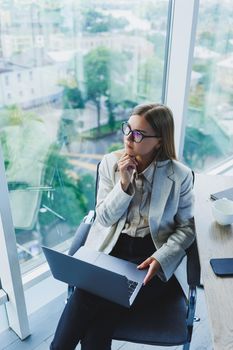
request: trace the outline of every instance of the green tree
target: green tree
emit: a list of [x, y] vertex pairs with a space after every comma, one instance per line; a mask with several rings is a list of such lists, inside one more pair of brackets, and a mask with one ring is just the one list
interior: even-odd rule
[[59, 82], [59, 86], [63, 86], [63, 95], [62, 99], [63, 103], [63, 112], [61, 117], [58, 131], [57, 135], [58, 141], [61, 144], [65, 143], [68, 149], [71, 141], [75, 134], [75, 122], [78, 116], [77, 110], [84, 109], [85, 105], [83, 97], [81, 92], [75, 79], [63, 80]]
[[114, 110], [116, 106], [120, 104], [122, 100], [131, 100], [132, 90], [131, 77], [132, 75], [130, 71], [130, 63], [127, 54], [124, 52], [122, 53], [111, 51], [104, 47], [98, 47], [87, 54], [84, 58], [84, 70], [86, 86], [86, 91], [87, 99], [91, 101], [95, 104], [97, 113], [97, 130], [100, 135], [100, 124], [101, 104], [101, 100], [104, 101], [108, 111], [109, 124], [112, 130], [115, 128], [115, 117]]
[[66, 109], [83, 109], [85, 106], [81, 91], [78, 87], [77, 81], [73, 79], [69, 80], [63, 80], [59, 82], [59, 86], [63, 86], [63, 97], [62, 95], [63, 103], [63, 108]]
[[191, 91], [189, 98], [189, 103], [190, 107], [194, 107], [200, 109], [204, 109], [205, 97], [205, 92], [204, 88], [202, 84], [198, 84], [195, 89], [196, 90]]
[[99, 47], [94, 50], [88, 53], [84, 58], [84, 66], [85, 78], [87, 94], [87, 99], [91, 101], [95, 104], [97, 111], [97, 124], [98, 130], [100, 133], [100, 123], [101, 101], [101, 96], [108, 96], [109, 91], [110, 87], [110, 68], [111, 58], [110, 51], [103, 47]]
[[150, 100], [159, 101], [161, 98], [161, 91], [163, 75], [163, 66], [164, 62], [161, 59], [154, 55], [154, 56], [147, 59], [145, 63], [141, 64], [139, 67], [139, 75], [138, 94], [142, 100]]
[[106, 105], [108, 109], [108, 124], [112, 132], [113, 130], [114, 132], [115, 124], [116, 124], [115, 120], [115, 116], [113, 108], [113, 104], [111, 100], [111, 98], [112, 97], [108, 96], [105, 102]]
[[187, 165], [194, 169], [196, 168], [203, 169], [206, 159], [207, 158], [212, 156], [216, 158], [217, 157], [221, 156], [222, 152], [211, 135], [203, 132], [202, 130], [192, 127], [187, 127], [186, 130], [184, 148], [183, 156], [185, 161]]
[[2, 148], [4, 159], [4, 164], [6, 170], [9, 167], [10, 163], [10, 151], [8, 146], [7, 137], [6, 133], [5, 132], [1, 130], [0, 133], [0, 143]]
[[94, 9], [89, 9], [83, 12], [83, 21], [82, 25], [83, 27], [83, 31], [89, 32], [92, 33], [109, 32], [113, 29], [121, 29], [128, 25], [128, 21], [124, 18], [115, 18], [111, 15], [107, 15], [101, 12]]
[[85, 107], [84, 100], [83, 100], [81, 92], [78, 87], [74, 88], [64, 87], [63, 94], [63, 106], [66, 110], [66, 108], [78, 109], [76, 108], [82, 109]]

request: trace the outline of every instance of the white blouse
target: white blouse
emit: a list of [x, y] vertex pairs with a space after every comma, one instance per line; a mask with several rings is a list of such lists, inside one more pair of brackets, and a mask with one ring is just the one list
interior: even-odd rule
[[133, 198], [128, 208], [126, 221], [122, 232], [130, 236], [135, 237], [144, 237], [150, 233], [149, 223], [148, 221], [149, 213], [150, 201], [152, 186], [153, 177], [156, 165], [154, 160], [144, 171], [139, 174], [135, 171], [132, 177], [132, 186]]

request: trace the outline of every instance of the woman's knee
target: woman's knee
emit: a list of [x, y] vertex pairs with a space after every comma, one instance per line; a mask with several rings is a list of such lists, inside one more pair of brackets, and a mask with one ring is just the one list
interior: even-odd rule
[[115, 330], [118, 324], [121, 320], [124, 314], [126, 309], [116, 304], [106, 301], [105, 307], [101, 311], [89, 326], [84, 336], [81, 340], [82, 350], [110, 350], [111, 348], [112, 339]]
[[104, 330], [100, 325], [96, 323], [94, 326], [90, 327], [89, 328], [85, 335], [81, 340], [81, 350], [94, 350], [92, 349], [99, 350], [111, 350], [112, 336], [112, 331], [107, 333], [105, 328]]

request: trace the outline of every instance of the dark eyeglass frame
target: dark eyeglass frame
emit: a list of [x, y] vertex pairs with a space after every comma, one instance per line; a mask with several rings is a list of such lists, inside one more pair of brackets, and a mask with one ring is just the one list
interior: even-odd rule
[[[153, 136], [145, 135], [139, 130], [136, 129], [132, 130], [131, 127], [128, 122], [123, 122], [121, 126], [122, 132], [125, 136], [129, 136], [131, 133], [133, 142], [138, 143], [139, 143], [145, 138], [160, 138], [160, 136], [154, 135]], [[136, 141], [136, 139], [134, 135], [135, 132], [137, 132], [137, 134], [141, 135], [141, 137], [140, 141]], [[129, 129], [129, 131], [126, 135], [124, 128], [125, 124]]]

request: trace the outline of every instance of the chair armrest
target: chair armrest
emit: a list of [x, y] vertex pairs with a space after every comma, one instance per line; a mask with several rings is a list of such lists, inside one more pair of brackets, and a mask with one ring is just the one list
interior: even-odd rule
[[94, 215], [94, 211], [90, 211], [89, 213], [80, 224], [76, 231], [75, 235], [69, 250], [67, 254], [73, 256], [80, 247], [84, 244], [86, 240], [93, 221]]
[[93, 222], [95, 218], [95, 212], [94, 210], [90, 210], [88, 214], [88, 215], [85, 216], [83, 220], [83, 222], [88, 223], [93, 223]]
[[192, 244], [187, 250], [186, 252], [187, 258], [187, 281], [190, 287], [191, 286], [199, 286], [200, 284], [200, 264], [196, 239]]
[[[92, 224], [95, 216], [95, 212], [94, 211], [90, 211], [80, 224], [76, 231], [75, 235], [69, 250], [67, 254], [73, 256], [76, 252], [85, 242]], [[74, 286], [68, 285], [68, 290], [66, 302], [68, 301], [74, 290]]]

